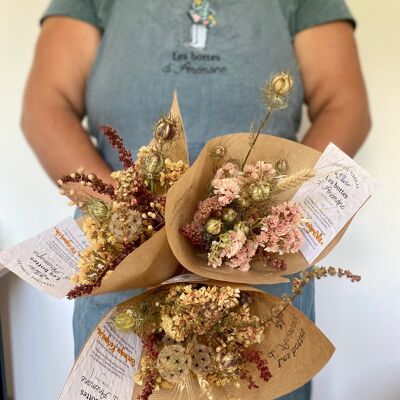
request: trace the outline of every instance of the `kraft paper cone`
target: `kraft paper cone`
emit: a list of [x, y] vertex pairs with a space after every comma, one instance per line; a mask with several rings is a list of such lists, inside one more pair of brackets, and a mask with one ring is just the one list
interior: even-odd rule
[[[250, 271], [244, 272], [225, 266], [214, 269], [207, 265], [207, 256], [199, 252], [179, 231], [180, 226], [191, 221], [196, 210], [199, 202], [207, 197], [207, 188], [215, 174], [215, 163], [212, 153], [212, 149], [219, 145], [227, 146], [227, 155], [218, 163], [219, 167], [231, 159], [243, 161], [249, 146], [249, 133], [237, 133], [214, 138], [208, 142], [193, 165], [170, 190], [167, 197], [166, 214], [166, 227], [168, 240], [175, 256], [184, 267], [194, 273], [211, 279], [250, 284], [276, 284], [289, 281], [283, 276], [300, 272], [322, 259], [332, 250], [342, 237], [350, 222], [336, 236], [313, 263], [309, 263], [300, 252], [282, 256], [288, 266], [284, 272], [270, 273], [265, 271], [265, 267], [256, 262], [252, 262]], [[263, 159], [274, 164], [279, 160], [283, 158], [288, 161], [289, 173], [293, 174], [301, 169], [314, 167], [321, 155], [318, 151], [292, 141], [268, 135], [260, 135], [258, 141], [251, 154], [247, 163], [251, 164]], [[297, 188], [282, 193], [277, 198], [280, 202], [291, 200], [297, 192]]]
[[[111, 275], [103, 280], [101, 286], [93, 291], [91, 295], [97, 295], [139, 288], [153, 287], [170, 278], [175, 274], [179, 267], [179, 263], [171, 250], [167, 239], [165, 226], [139, 247], [127, 256], [116, 268]], [[182, 128], [178, 137], [173, 143], [168, 152], [168, 158], [176, 161], [181, 160], [188, 163], [188, 151], [185, 133], [176, 92], [175, 91], [170, 112], [173, 118], [178, 118]], [[78, 224], [82, 224], [83, 220], [81, 219]]]

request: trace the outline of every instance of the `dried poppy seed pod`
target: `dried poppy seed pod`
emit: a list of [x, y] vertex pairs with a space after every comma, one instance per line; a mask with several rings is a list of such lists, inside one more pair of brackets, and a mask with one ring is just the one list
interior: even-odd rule
[[212, 153], [216, 158], [221, 159], [225, 156], [226, 152], [226, 148], [222, 145], [217, 145], [212, 151]]
[[276, 111], [281, 110], [287, 107], [288, 103], [288, 99], [293, 87], [294, 81], [293, 76], [285, 72], [280, 72], [272, 77], [264, 86], [262, 90], [263, 99], [266, 106], [269, 111]]
[[142, 173], [147, 176], [155, 176], [159, 175], [162, 171], [164, 167], [164, 161], [163, 157], [159, 154], [155, 153], [152, 153], [145, 157], [143, 161], [142, 168]]
[[273, 77], [271, 83], [273, 90], [277, 96], [288, 96], [292, 90], [294, 81], [293, 76], [287, 73], [281, 72]]
[[246, 208], [250, 207], [250, 203], [248, 199], [242, 197], [238, 199], [238, 203], [242, 208]]
[[241, 231], [246, 235], [248, 235], [250, 231], [249, 225], [245, 222], [241, 221], [234, 225], [234, 230], [237, 231]]
[[275, 168], [278, 172], [281, 175], [285, 175], [287, 172], [289, 167], [287, 161], [283, 159], [279, 159], [275, 164]]
[[267, 183], [263, 183], [261, 184], [255, 184], [251, 186], [250, 190], [251, 198], [256, 202], [266, 201], [269, 197], [271, 192], [270, 185]]
[[134, 320], [132, 314], [127, 310], [115, 316], [114, 319], [115, 325], [117, 329], [122, 331], [129, 332], [133, 328], [134, 324]]
[[227, 208], [223, 213], [222, 217], [223, 221], [229, 224], [234, 222], [237, 218], [237, 213], [234, 209], [230, 208]]
[[110, 211], [107, 205], [104, 201], [97, 199], [90, 199], [86, 204], [86, 208], [89, 215], [93, 219], [101, 222], [108, 218]]
[[169, 141], [173, 139], [175, 137], [176, 131], [177, 122], [169, 115], [160, 118], [160, 120], [154, 125], [153, 132], [154, 138], [158, 141]]
[[222, 229], [222, 223], [220, 220], [214, 219], [210, 219], [206, 224], [205, 228], [207, 233], [208, 233], [215, 236], [220, 234]]

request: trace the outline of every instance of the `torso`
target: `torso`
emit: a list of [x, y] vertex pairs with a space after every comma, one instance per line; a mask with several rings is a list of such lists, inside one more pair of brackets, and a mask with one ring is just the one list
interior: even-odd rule
[[[117, 128], [134, 154], [139, 147], [149, 142], [153, 123], [169, 109], [174, 89], [177, 90], [192, 157], [196, 155], [207, 140], [218, 135], [248, 130], [253, 120], [261, 116], [264, 109], [259, 90], [265, 81], [274, 73], [287, 69], [294, 74], [296, 83], [288, 110], [275, 115], [268, 130], [273, 134], [294, 140], [300, 121], [303, 92], [289, 30], [278, 0], [211, 0], [202, 4], [192, 4], [190, 0], [171, 0], [163, 4], [158, 0], [137, 1], [119, 0], [114, 4], [88, 85], [86, 98], [90, 132], [98, 137], [96, 128], [105, 123]], [[114, 169], [120, 168], [117, 157], [100, 136], [99, 150]], [[193, 14], [198, 14], [199, 18], [195, 23]]]

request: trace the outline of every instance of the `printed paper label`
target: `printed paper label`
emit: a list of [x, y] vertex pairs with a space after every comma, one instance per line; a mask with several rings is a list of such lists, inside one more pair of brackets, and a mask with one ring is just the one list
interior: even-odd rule
[[299, 205], [306, 219], [305, 226], [302, 232], [305, 240], [301, 252], [310, 264], [314, 261], [367, 200], [377, 186], [377, 182], [361, 167], [331, 142], [315, 166], [317, 177], [303, 184], [294, 197], [293, 201]]
[[0, 252], [0, 262], [8, 269], [35, 287], [52, 295], [58, 298], [64, 297], [73, 287], [70, 281], [72, 274], [78, 271], [78, 254], [88, 246], [86, 237], [73, 218], [69, 218], [34, 237], [27, 240], [4, 251]]
[[77, 360], [58, 400], [81, 400], [85, 399], [94, 400], [126, 400], [132, 398], [134, 387], [134, 377], [139, 367], [142, 350], [142, 343], [140, 337], [132, 333], [125, 333], [117, 331], [112, 320], [115, 311], [115, 307], [96, 328], [88, 340]]

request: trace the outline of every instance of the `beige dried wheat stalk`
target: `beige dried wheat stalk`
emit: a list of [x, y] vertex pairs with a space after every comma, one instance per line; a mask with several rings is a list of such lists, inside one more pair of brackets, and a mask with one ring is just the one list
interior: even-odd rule
[[286, 191], [299, 186], [305, 182], [312, 178], [316, 175], [314, 169], [306, 168], [292, 175], [286, 177], [279, 180], [276, 186], [276, 191], [281, 192]]

